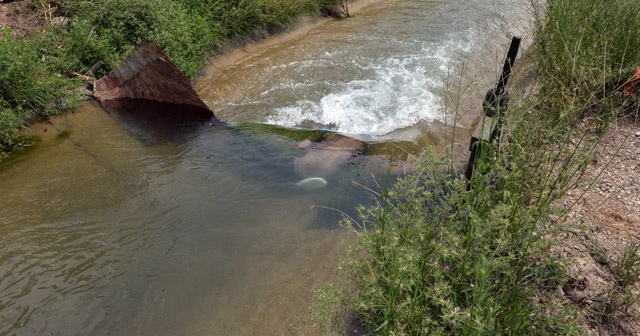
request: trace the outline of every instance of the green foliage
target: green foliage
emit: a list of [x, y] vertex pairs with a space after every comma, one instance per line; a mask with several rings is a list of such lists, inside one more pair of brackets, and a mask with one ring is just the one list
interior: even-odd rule
[[65, 54], [64, 71], [75, 71], [82, 72], [99, 60], [103, 60], [107, 65], [106, 71], [118, 65], [135, 46], [145, 39], [154, 40], [186, 76], [191, 77], [203, 63], [207, 52], [212, 45], [219, 42], [220, 37], [203, 16], [188, 10], [183, 4], [170, 0], [154, 0], [150, 1], [136, 0], [121, 1], [117, 0], [102, 0], [90, 4], [71, 3], [69, 8], [82, 8], [82, 13], [72, 23], [66, 34]]
[[56, 108], [55, 101], [60, 100], [61, 96], [57, 90], [60, 85], [65, 86], [65, 80], [58, 76], [53, 76], [41, 58], [36, 49], [31, 45], [13, 40], [8, 31], [5, 31], [0, 44], [0, 96], [6, 104], [8, 108], [21, 110], [25, 113], [35, 115], [48, 115]]
[[[362, 208], [360, 221], [347, 223], [358, 236], [358, 242], [351, 246], [343, 267], [357, 289], [357, 293], [345, 301], [371, 333], [384, 335], [425, 334], [433, 335], [528, 334], [579, 333], [568, 321], [543, 312], [547, 307], [532, 305], [532, 296], [547, 282], [562, 279], [561, 268], [547, 267], [555, 263], [546, 256], [546, 242], [540, 239], [545, 228], [540, 225], [546, 218], [544, 210], [553, 199], [539, 201], [523, 187], [510, 182], [518, 178], [519, 172], [512, 171], [499, 160], [484, 163], [485, 176], [474, 180], [472, 189], [467, 190], [467, 184], [443, 173], [447, 166], [428, 155], [418, 173], [404, 178], [391, 187], [381, 189], [377, 204], [369, 209]], [[528, 157], [514, 151], [510, 160]]]
[[621, 88], [631, 77], [635, 69], [640, 63], [640, 17], [638, 13], [640, 6], [637, 1], [620, 0], [602, 1], [578, 0], [552, 0], [541, 6], [537, 12], [535, 36], [537, 61], [541, 79], [542, 88], [550, 110], [557, 118], [564, 118], [567, 111], [560, 111], [552, 107], [557, 100], [571, 100], [576, 107], [571, 111], [577, 113], [568, 117], [574, 118], [589, 114], [593, 115], [603, 125], [615, 118], [620, 111], [617, 107], [623, 106], [626, 98], [621, 94]]
[[[547, 267], [546, 246], [540, 239], [542, 229], [538, 224], [544, 220], [544, 204], [534, 201], [510, 184], [517, 174], [501, 168], [498, 162], [491, 163], [491, 173], [475, 181], [472, 190], [467, 190], [467, 184], [442, 173], [446, 165], [432, 162], [424, 165], [417, 174], [402, 179], [391, 188], [382, 190], [377, 206], [361, 211], [360, 223], [349, 223], [358, 234], [358, 243], [352, 248], [344, 266], [359, 292], [351, 300], [351, 307], [362, 320], [370, 332], [383, 335], [403, 334], [446, 335], [513, 334], [549, 334], [578, 332], [565, 321], [539, 312], [542, 308], [531, 304], [531, 297], [544, 282], [561, 278], [560, 270]], [[538, 321], [545, 319], [545, 328], [540, 328]], [[541, 259], [538, 263], [532, 263], [533, 257]]]
[[0, 159], [7, 155], [11, 151], [24, 146], [25, 139], [19, 135], [18, 130], [21, 122], [16, 114], [6, 107], [8, 105], [4, 100], [0, 100]]
[[495, 143], [486, 146], [470, 185], [445, 173], [450, 165], [428, 155], [417, 173], [402, 179], [396, 184], [380, 191], [377, 205], [368, 209], [361, 209], [361, 221], [348, 223], [358, 237], [358, 243], [352, 246], [343, 266], [358, 292], [343, 300], [363, 322], [371, 333], [384, 335], [405, 334], [454, 334], [469, 335], [492, 334], [534, 334], [539, 335], [580, 334], [581, 330], [575, 326], [578, 315], [554, 299], [552, 289], [567, 281], [563, 267], [547, 253], [552, 242], [544, 238], [551, 229], [556, 230], [555, 222], [549, 217], [549, 209], [583, 174], [596, 140], [579, 130], [570, 128], [564, 123], [552, 123], [553, 116], [525, 113], [539, 106], [538, 97], [512, 99], [510, 108], [505, 113], [501, 136]]
[[9, 30], [3, 30], [0, 39], [0, 157], [14, 149], [27, 145], [30, 141], [19, 135], [17, 130], [26, 123], [39, 117], [51, 115], [65, 102], [66, 90], [70, 88], [72, 84], [70, 80], [55, 74], [51, 71], [35, 45], [16, 41], [11, 37]]
[[146, 39], [153, 40], [188, 78], [192, 77], [203, 63], [208, 52], [232, 39], [258, 36], [265, 32], [275, 32], [281, 30], [294, 20], [302, 15], [320, 12], [322, 6], [332, 6], [340, 1], [324, 0], [320, 2], [313, 0], [211, 0], [202, 1], [186, 0], [181, 1], [175, 0], [103, 0], [91, 2], [78, 0], [64, 0], [60, 5], [61, 11], [75, 16], [69, 29], [65, 33], [65, 54], [60, 55], [64, 61], [59, 63], [62, 71], [75, 71], [82, 72], [99, 60], [103, 60], [108, 66], [102, 71], [107, 71], [119, 64], [135, 45]]
[[316, 14], [321, 13], [324, 9], [340, 5], [340, 0], [209, 0], [205, 1], [189, 0], [182, 0], [181, 2], [196, 12], [208, 18], [210, 22], [214, 22], [223, 36], [230, 39], [257, 36], [265, 32], [273, 33], [281, 30], [302, 15]]
[[621, 258], [618, 259], [613, 268], [613, 272], [615, 277], [616, 285], [623, 287], [629, 287], [640, 283], [640, 244], [636, 242], [631, 242]]

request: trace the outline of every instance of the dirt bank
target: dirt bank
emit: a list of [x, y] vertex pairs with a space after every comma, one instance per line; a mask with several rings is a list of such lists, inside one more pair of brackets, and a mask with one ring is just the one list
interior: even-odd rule
[[[640, 305], [637, 301], [630, 308], [627, 314], [616, 312], [612, 317], [602, 316], [596, 312], [606, 304], [617, 304], [609, 301], [616, 295], [624, 294], [614, 287], [616, 278], [614, 274], [617, 261], [621, 259], [630, 242], [640, 242], [640, 123], [636, 120], [622, 120], [611, 128], [599, 144], [594, 158], [580, 182], [578, 187], [569, 191], [561, 202], [562, 206], [568, 210], [565, 235], [557, 238], [561, 242], [552, 252], [568, 264], [569, 285], [558, 289], [558, 294], [563, 296], [566, 304], [574, 305], [585, 312], [587, 318], [584, 322], [589, 328], [603, 318], [608, 318], [605, 324], [606, 330], [591, 330], [595, 333], [602, 335], [640, 335]], [[639, 288], [634, 288], [631, 295], [637, 297]]]
[[46, 25], [46, 18], [30, 7], [27, 1], [22, 0], [12, 1], [11, 2], [4, 0], [6, 1], [0, 1], [0, 29], [8, 28], [12, 30], [12, 36], [15, 37], [24, 35], [31, 32], [43, 30]]

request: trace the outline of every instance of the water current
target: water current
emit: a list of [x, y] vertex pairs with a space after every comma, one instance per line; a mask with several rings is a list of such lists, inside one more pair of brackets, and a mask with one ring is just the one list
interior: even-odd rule
[[[342, 213], [354, 216], [355, 205], [371, 203], [371, 195], [362, 185], [375, 190], [388, 173], [390, 152], [384, 144], [401, 142], [415, 147], [443, 146], [449, 125], [456, 121], [467, 137], [482, 94], [495, 80], [511, 34], [521, 34], [528, 16], [526, 1], [500, 0], [460, 0], [438, 1], [381, 0], [367, 3], [347, 20], [317, 20], [294, 32], [242, 47], [212, 61], [194, 83], [197, 91], [220, 119], [227, 121], [229, 126], [199, 125], [184, 129], [160, 129], [115, 118], [93, 103], [85, 103], [78, 110], [33, 127], [43, 140], [35, 147], [0, 167], [0, 335], [250, 335], [313, 334], [307, 309], [313, 301], [312, 290], [319, 284], [337, 280], [336, 269], [342, 248], [340, 241], [350, 236], [337, 225]], [[308, 153], [297, 145], [309, 128], [339, 131], [367, 141], [373, 148], [368, 155], [337, 159], [332, 170], [319, 173], [328, 185], [309, 190], [295, 184], [306, 176], [295, 169], [295, 161]], [[466, 98], [454, 103], [446, 91], [447, 85], [464, 86]], [[392, 174], [403, 171], [401, 163], [393, 163]]]

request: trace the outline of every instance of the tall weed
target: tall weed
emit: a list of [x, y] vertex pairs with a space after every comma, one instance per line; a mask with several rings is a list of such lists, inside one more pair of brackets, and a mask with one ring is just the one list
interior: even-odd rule
[[[558, 120], [568, 116], [571, 122], [584, 115], [593, 116], [602, 126], [615, 119], [628, 99], [622, 93], [622, 86], [631, 78], [636, 67], [640, 65], [640, 21], [640, 2], [624, 0], [597, 1], [581, 0], [550, 0], [543, 4], [536, 3], [536, 24], [535, 33], [537, 61], [543, 95], [551, 112]], [[575, 115], [563, 116], [563, 111], [552, 108], [558, 100], [572, 101], [578, 108], [571, 109]]]
[[83, 72], [96, 62], [102, 59], [107, 65], [104, 72], [118, 65], [137, 44], [146, 39], [154, 40], [187, 77], [191, 77], [204, 62], [209, 48], [221, 38], [210, 26], [204, 17], [188, 10], [183, 4], [170, 0], [155, 0], [151, 1], [133, 0], [122, 1], [116, 0], [103, 0], [87, 4], [74, 4], [84, 11], [71, 24], [68, 30], [62, 32], [66, 38], [62, 66], [67, 67], [62, 71], [72, 71]]
[[324, 0], [320, 1], [308, 0], [213, 0], [199, 1], [187, 0], [101, 0], [92, 2], [77, 0], [61, 0], [60, 11], [76, 16], [66, 35], [64, 62], [59, 63], [64, 66], [64, 71], [75, 71], [82, 72], [101, 59], [108, 65], [103, 71], [107, 71], [117, 65], [135, 45], [146, 39], [155, 41], [159, 46], [188, 78], [192, 77], [203, 64], [208, 53], [230, 40], [258, 36], [266, 32], [272, 33], [281, 30], [301, 15], [319, 13], [322, 7], [340, 4], [339, 0]]
[[547, 267], [553, 263], [546, 254], [548, 243], [541, 238], [547, 227], [545, 207], [549, 206], [549, 200], [539, 201], [535, 185], [532, 192], [525, 187], [511, 182], [518, 179], [520, 172], [515, 169], [521, 154], [513, 150], [510, 166], [499, 159], [481, 162], [484, 175], [474, 179], [472, 188], [468, 189], [466, 183], [442, 172], [451, 165], [428, 155], [418, 173], [404, 178], [392, 186], [381, 188], [376, 206], [360, 209], [361, 216], [358, 222], [346, 222], [358, 237], [358, 242], [351, 247], [342, 267], [357, 291], [344, 300], [369, 332], [382, 335], [409, 334], [449, 335], [512, 334], [535, 334], [580, 333], [568, 321], [543, 313], [546, 307], [531, 302], [545, 282], [561, 280], [562, 270]]
[[[405, 334], [450, 334], [471, 335], [494, 334], [534, 334], [539, 335], [580, 334], [584, 331], [575, 325], [579, 314], [560, 304], [552, 289], [568, 280], [563, 268], [547, 251], [552, 242], [544, 237], [558, 227], [548, 214], [553, 203], [580, 179], [590, 158], [596, 139], [578, 129], [569, 129], [565, 123], [553, 123], [548, 115], [528, 112], [541, 106], [538, 97], [512, 97], [510, 107], [505, 113], [501, 135], [495, 143], [487, 145], [470, 182], [459, 180], [446, 172], [451, 163], [427, 154], [417, 173], [402, 179], [394, 185], [380, 189], [377, 205], [368, 209], [361, 208], [361, 216], [358, 222], [349, 221], [349, 227], [358, 235], [358, 242], [352, 247], [342, 267], [357, 291], [343, 300], [371, 333], [384, 335]], [[570, 102], [562, 107], [567, 110], [574, 107]]]

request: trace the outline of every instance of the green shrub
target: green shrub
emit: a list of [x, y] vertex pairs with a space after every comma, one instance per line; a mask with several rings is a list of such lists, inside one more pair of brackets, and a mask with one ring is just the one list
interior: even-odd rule
[[204, 62], [206, 54], [212, 45], [219, 43], [221, 38], [206, 19], [177, 2], [170, 0], [129, 0], [125, 1], [115, 0], [104, 0], [90, 4], [76, 4], [71, 8], [82, 8], [83, 12], [73, 21], [66, 35], [65, 58], [66, 71], [74, 71], [83, 72], [100, 59], [108, 65], [103, 71], [107, 71], [118, 65], [135, 46], [145, 39], [153, 40], [187, 77], [191, 77]]
[[[505, 112], [501, 135], [494, 144], [486, 145], [470, 184], [446, 174], [450, 166], [427, 155], [416, 173], [401, 179], [396, 185], [380, 190], [377, 204], [369, 209], [362, 208], [360, 221], [348, 223], [358, 238], [342, 266], [357, 292], [343, 290], [342, 301], [370, 333], [385, 335], [428, 335], [534, 334], [538, 335], [581, 334], [582, 330], [577, 325], [578, 314], [555, 298], [553, 289], [567, 282], [563, 267], [547, 253], [552, 241], [544, 237], [557, 228], [548, 210], [583, 174], [597, 139], [579, 129], [568, 127], [566, 123], [553, 123], [554, 117], [543, 113], [527, 113], [539, 107], [540, 96], [530, 97], [512, 97], [510, 107]], [[572, 110], [571, 102], [562, 101], [559, 110]]]
[[17, 130], [20, 126], [20, 122], [17, 115], [10, 110], [7, 106], [8, 105], [5, 101], [0, 99], [0, 159], [4, 157], [7, 153], [20, 147], [23, 139], [19, 135]]
[[265, 32], [276, 32], [281, 30], [294, 20], [304, 14], [319, 13], [322, 7], [334, 5], [341, 1], [329, 0], [318, 1], [312, 0], [212, 0], [202, 1], [186, 0], [182, 1], [170, 0], [103, 0], [94, 2], [67, 0], [60, 5], [63, 12], [76, 15], [66, 35], [65, 55], [60, 55], [64, 61], [58, 63], [64, 71], [73, 71], [82, 72], [99, 60], [103, 60], [107, 65], [103, 72], [117, 66], [132, 49], [136, 45], [146, 39], [155, 41], [158, 45], [188, 78], [192, 77], [205, 60], [207, 53], [231, 39], [259, 36]]
[[[578, 334], [579, 330], [571, 324], [573, 313], [564, 311], [561, 318], [547, 312], [547, 306], [533, 304], [533, 294], [543, 296], [540, 291], [544, 283], [563, 279], [562, 268], [548, 266], [557, 264], [545, 253], [549, 243], [541, 239], [547, 226], [541, 225], [546, 219], [545, 210], [551, 200], [539, 201], [523, 186], [511, 182], [518, 179], [518, 172], [512, 172], [502, 159], [484, 163], [486, 175], [476, 178], [470, 191], [466, 183], [443, 173], [448, 167], [428, 155], [419, 171], [380, 191], [377, 204], [370, 208], [360, 208], [361, 220], [347, 224], [358, 236], [358, 242], [351, 246], [342, 266], [357, 291], [342, 299], [369, 333], [384, 335], [469, 335], [492, 334]], [[513, 165], [526, 165], [521, 159], [528, 157], [516, 151], [510, 157]]]
[[0, 44], [0, 96], [4, 101], [8, 108], [21, 110], [33, 117], [37, 115], [48, 115], [57, 107], [55, 103], [61, 99], [61, 95], [56, 88], [65, 85], [65, 80], [59, 76], [53, 76], [42, 60], [36, 48], [31, 45], [13, 40], [8, 31], [5, 31]]

